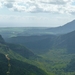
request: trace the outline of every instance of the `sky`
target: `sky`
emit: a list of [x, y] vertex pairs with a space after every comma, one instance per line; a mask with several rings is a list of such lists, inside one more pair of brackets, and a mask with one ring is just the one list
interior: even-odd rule
[[75, 19], [75, 0], [0, 0], [0, 27], [54, 27], [61, 26]]

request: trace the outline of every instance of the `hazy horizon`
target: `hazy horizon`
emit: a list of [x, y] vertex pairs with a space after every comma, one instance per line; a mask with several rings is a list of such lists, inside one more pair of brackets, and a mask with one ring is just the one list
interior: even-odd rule
[[56, 27], [61, 26], [75, 19], [75, 1], [73, 0], [60, 0], [62, 1], [58, 0], [46, 0], [48, 1], [42, 0], [43, 1], [39, 0], [24, 0], [26, 1], [22, 0], [0, 0], [0, 27]]

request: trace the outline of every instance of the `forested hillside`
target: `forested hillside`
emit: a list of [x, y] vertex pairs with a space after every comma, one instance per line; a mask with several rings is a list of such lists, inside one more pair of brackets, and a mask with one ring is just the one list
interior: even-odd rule
[[[18, 45], [10, 44], [5, 43], [4, 40], [3, 41], [1, 40], [0, 43], [0, 75], [7, 75], [7, 73], [10, 73], [12, 75], [18, 75], [16, 74], [21, 75], [48, 75], [46, 72], [39, 68], [27, 62], [29, 61], [26, 59], [31, 59], [34, 63], [33, 59], [38, 58], [40, 58], [38, 56], [33, 53], [23, 46]], [[9, 68], [9, 64], [10, 66], [10, 71]], [[1, 39], [4, 39], [1, 37], [0, 38]]]
[[11, 64], [10, 69], [9, 71], [9, 66], [7, 65], [9, 65], [8, 61], [5, 57], [5, 55], [0, 53], [0, 75], [7, 75], [7, 72], [10, 72], [10, 75], [18, 75], [16, 74], [21, 75], [47, 75], [44, 71], [39, 68], [37, 68], [37, 67], [27, 63], [13, 59], [10, 58], [10, 66]]
[[53, 43], [53, 39], [57, 36], [51, 35], [42, 35], [38, 36], [34, 35], [36, 36], [19, 36], [7, 39], [6, 41], [10, 43], [21, 44], [25, 46], [31, 50], [35, 53], [43, 53], [47, 51], [52, 48]]

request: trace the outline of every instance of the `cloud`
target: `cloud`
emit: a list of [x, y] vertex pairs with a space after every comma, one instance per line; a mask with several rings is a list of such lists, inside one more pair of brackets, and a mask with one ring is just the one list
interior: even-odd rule
[[50, 13], [58, 13], [65, 14], [63, 13], [74, 14], [75, 12], [75, 5], [73, 5], [74, 1], [75, 0], [0, 0], [0, 7], [3, 7], [1, 6], [6, 7], [14, 11], [19, 12], [17, 11], [22, 12], [26, 12], [37, 13], [41, 12]]
[[[48, 16], [44, 16], [44, 15], [43, 16], [42, 15], [39, 16], [38, 15], [36, 16], [34, 15], [34, 16], [31, 15], [31, 16], [24, 16], [24, 15], [21, 16], [21, 15], [0, 15], [0, 26], [9, 26], [9, 27], [12, 27], [13, 26], [14, 27], [18, 26], [18, 27], [20, 26], [21, 28], [23, 25], [24, 27], [53, 27], [53, 26], [60, 26], [60, 25], [63, 25], [72, 20], [75, 19], [72, 17], [73, 15], [70, 16], [70, 15], [63, 15], [61, 16], [61, 13], [60, 16], [55, 16], [55, 15], [52, 15], [52, 16], [51, 15], [50, 16], [48, 15]], [[62, 17], [62, 16], [64, 16]], [[59, 21], [60, 20], [60, 21]]]
[[2, 5], [0, 2], [0, 7], [1, 9]]
[[60, 5], [65, 4], [71, 1], [72, 0], [40, 0], [40, 2], [47, 4], [59, 4]]

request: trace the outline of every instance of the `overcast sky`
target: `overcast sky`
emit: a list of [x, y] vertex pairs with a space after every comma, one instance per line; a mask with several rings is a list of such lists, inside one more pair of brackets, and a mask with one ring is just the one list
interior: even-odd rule
[[0, 27], [9, 27], [7, 26], [11, 27], [16, 26], [14, 27], [18, 26], [21, 27], [19, 26], [30, 27], [52, 27], [61, 26], [67, 23], [68, 22], [69, 22], [75, 19], [75, 0], [0, 0]]

